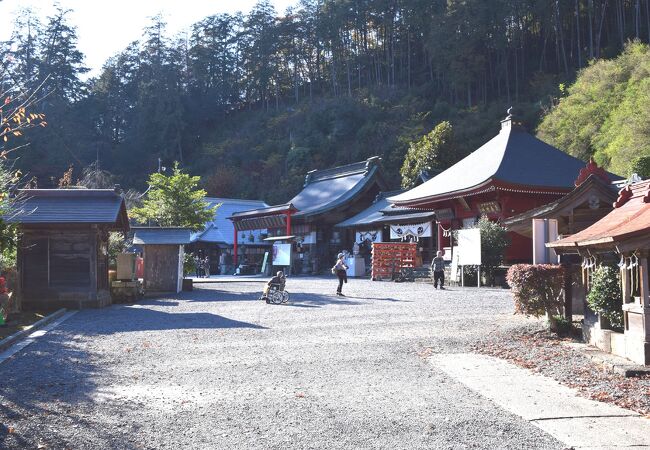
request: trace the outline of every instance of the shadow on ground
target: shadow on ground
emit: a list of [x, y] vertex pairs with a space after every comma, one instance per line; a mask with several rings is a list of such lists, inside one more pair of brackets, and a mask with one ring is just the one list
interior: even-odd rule
[[[194, 302], [215, 302], [248, 301], [258, 301], [264, 303], [259, 299], [262, 291], [262, 285], [258, 291], [245, 291], [223, 290], [207, 288], [195, 288], [194, 291], [181, 293], [176, 295], [168, 300], [162, 299], [148, 299], [139, 303], [143, 305], [148, 304], [166, 306], [174, 306], [178, 305], [178, 300], [182, 300]], [[328, 305], [347, 305], [352, 306], [365, 304], [371, 301], [404, 302], [411, 302], [407, 300], [401, 300], [393, 298], [388, 298], [353, 296], [340, 297], [334, 294], [329, 295], [315, 292], [307, 292], [293, 293], [290, 288], [286, 290], [290, 293], [290, 301], [282, 306], [305, 307], [322, 307]]]
[[[90, 402], [97, 386], [96, 380], [102, 375], [95, 365], [91, 354], [81, 349], [74, 337], [69, 334], [55, 331], [47, 334], [47, 341], [40, 340], [32, 344], [0, 365], [0, 443], [0, 448], [37, 448], [41, 433], [39, 429], [31, 429], [31, 416], [49, 417], [60, 417], [76, 408], [83, 403]], [[78, 419], [78, 425], [92, 430], [92, 424]], [[48, 444], [60, 444], [60, 448], [67, 448], [63, 441], [57, 442], [48, 441]], [[97, 430], [97, 434], [102, 434], [101, 430]]]
[[[157, 310], [146, 308], [150, 303], [146, 301], [135, 305], [119, 307], [105, 310], [103, 314], [96, 316], [95, 320], [89, 321], [89, 326], [84, 331], [89, 335], [122, 333], [123, 332], [154, 331], [193, 329], [235, 329], [239, 328], [260, 329], [265, 329], [265, 327], [252, 323], [230, 319], [220, 315], [203, 312], [189, 313]], [[175, 307], [180, 303], [176, 301], [154, 300], [155, 304]]]

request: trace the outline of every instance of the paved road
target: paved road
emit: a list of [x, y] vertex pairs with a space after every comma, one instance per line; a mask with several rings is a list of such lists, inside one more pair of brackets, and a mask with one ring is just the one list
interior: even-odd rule
[[77, 449], [122, 448], [216, 449], [231, 448], [437, 448], [562, 449], [562, 444], [529, 423], [501, 409], [426, 362], [433, 353], [461, 353], [491, 330], [514, 326], [525, 319], [511, 315], [512, 304], [507, 292], [497, 290], [455, 289], [440, 292], [425, 284], [352, 281], [346, 287], [348, 298], [333, 297], [334, 280], [294, 278], [287, 285], [292, 294], [289, 306], [275, 306], [256, 301], [260, 283], [212, 284], [177, 297], [148, 300], [136, 305], [81, 311], [0, 366], [0, 448], [70, 448]]

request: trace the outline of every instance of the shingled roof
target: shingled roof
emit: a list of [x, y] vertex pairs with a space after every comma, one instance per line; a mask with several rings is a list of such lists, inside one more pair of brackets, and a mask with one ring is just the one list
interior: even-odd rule
[[619, 195], [614, 205], [614, 210], [593, 225], [581, 231], [563, 239], [547, 244], [548, 247], [567, 250], [573, 248], [602, 246], [611, 249], [615, 244], [622, 250], [621, 242], [642, 236], [650, 236], [650, 180], [645, 180], [625, 187], [619, 191]]
[[119, 191], [114, 189], [24, 189], [18, 191], [13, 213], [6, 220], [13, 223], [34, 224], [101, 224], [110, 225], [117, 229], [123, 229], [128, 230], [129, 226], [125, 203]]
[[380, 157], [372, 157], [365, 161], [329, 169], [312, 171], [307, 174], [303, 190], [288, 202], [298, 210], [294, 217], [303, 217], [316, 215], [336, 209], [359, 194], [374, 181], [381, 177]]
[[386, 187], [381, 170], [381, 158], [374, 156], [365, 161], [323, 170], [313, 170], [307, 174], [303, 188], [295, 197], [285, 204], [235, 213], [231, 219], [240, 220], [250, 217], [257, 217], [281, 213], [291, 210], [296, 212], [291, 215], [298, 218], [304, 218], [314, 216], [338, 209], [359, 195], [364, 193], [374, 182], [379, 183], [381, 189]]
[[[222, 198], [207, 197], [203, 200], [207, 202], [209, 207], [221, 205], [217, 208], [214, 219], [206, 223], [205, 229], [192, 235], [192, 242], [220, 243], [230, 245], [234, 243], [233, 227], [232, 223], [227, 219], [235, 213], [248, 210], [252, 208], [265, 208], [269, 206], [261, 200], [249, 200]], [[252, 233], [259, 240], [258, 236], [262, 230], [257, 230]]]
[[134, 233], [133, 244], [138, 245], [180, 245], [189, 244], [191, 241], [191, 230], [187, 228], [177, 227], [134, 227], [133, 229]]
[[433, 218], [436, 214], [432, 211], [415, 211], [411, 209], [400, 207], [393, 207], [388, 198], [404, 191], [392, 191], [390, 192], [383, 192], [378, 195], [374, 203], [366, 209], [354, 216], [336, 225], [336, 227], [345, 228], [351, 228], [385, 224], [389, 223], [398, 224], [421, 221]]
[[423, 202], [437, 201], [456, 197], [474, 192], [496, 182], [512, 187], [525, 187], [540, 190], [572, 189], [580, 170], [584, 168], [585, 162], [567, 154], [529, 134], [519, 122], [510, 115], [502, 123], [500, 133], [471, 154], [428, 181], [402, 194], [389, 199], [397, 205], [413, 205]]

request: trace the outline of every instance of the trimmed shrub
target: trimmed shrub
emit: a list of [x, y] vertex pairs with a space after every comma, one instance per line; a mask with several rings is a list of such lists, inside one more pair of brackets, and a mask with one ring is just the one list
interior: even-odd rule
[[599, 265], [594, 271], [590, 290], [587, 296], [587, 303], [590, 309], [607, 319], [614, 328], [623, 328], [622, 296], [620, 272], [617, 267], [606, 265]]
[[549, 317], [560, 314], [563, 307], [563, 299], [562, 295], [564, 280], [564, 270], [562, 266], [546, 264], [540, 265], [518, 264], [510, 267], [506, 276], [515, 300], [515, 313], [538, 317], [545, 315]]

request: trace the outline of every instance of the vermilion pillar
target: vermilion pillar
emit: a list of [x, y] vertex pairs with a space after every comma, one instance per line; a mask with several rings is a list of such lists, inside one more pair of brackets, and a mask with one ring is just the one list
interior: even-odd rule
[[235, 269], [237, 268], [238, 264], [238, 232], [235, 224], [233, 222], [234, 230], [234, 263]]
[[286, 219], [286, 234], [287, 236], [291, 235], [291, 212], [287, 212]]

